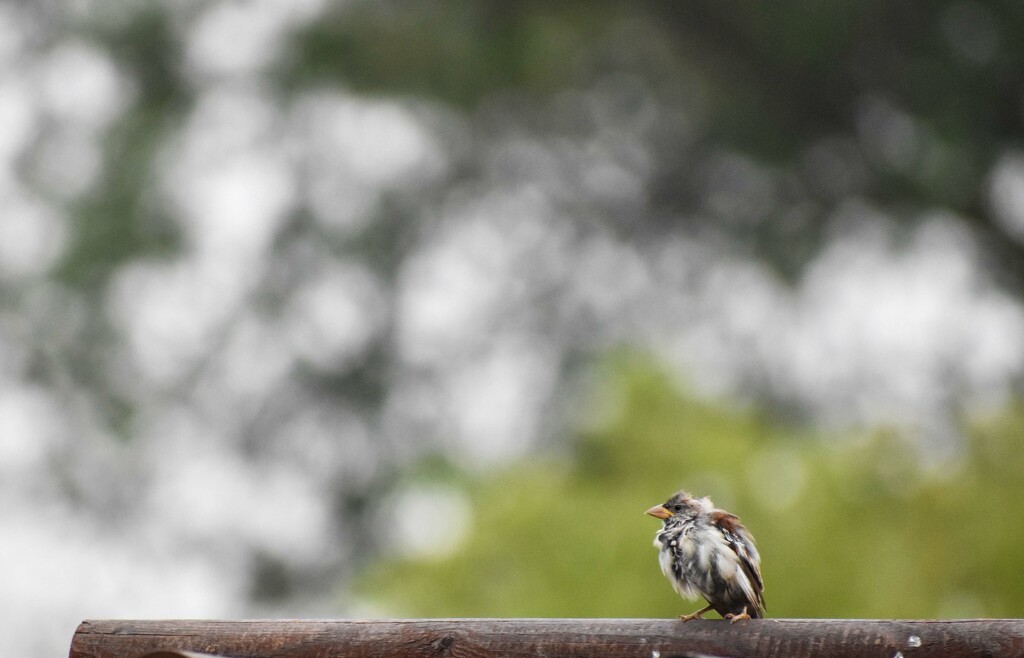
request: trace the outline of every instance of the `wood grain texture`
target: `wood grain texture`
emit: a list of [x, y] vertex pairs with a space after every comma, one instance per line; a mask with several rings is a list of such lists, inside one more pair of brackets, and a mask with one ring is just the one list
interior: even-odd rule
[[237, 658], [477, 658], [544, 656], [564, 658], [599, 656], [607, 658], [667, 658], [697, 654], [756, 658], [830, 656], [837, 658], [883, 658], [946, 657], [1024, 656], [1024, 620], [965, 620], [931, 621], [810, 619], [757, 619], [731, 624], [722, 620], [628, 619], [419, 619], [366, 621], [342, 620], [213, 621], [189, 620], [87, 620], [79, 626], [72, 641], [70, 658], [140, 658], [156, 651], [179, 651]]

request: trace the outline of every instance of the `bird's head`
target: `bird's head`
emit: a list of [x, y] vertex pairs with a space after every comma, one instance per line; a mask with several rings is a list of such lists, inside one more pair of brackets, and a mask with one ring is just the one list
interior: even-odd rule
[[711, 506], [708, 498], [697, 499], [684, 491], [679, 491], [662, 504], [647, 509], [646, 514], [666, 521], [674, 518], [683, 519], [694, 518]]

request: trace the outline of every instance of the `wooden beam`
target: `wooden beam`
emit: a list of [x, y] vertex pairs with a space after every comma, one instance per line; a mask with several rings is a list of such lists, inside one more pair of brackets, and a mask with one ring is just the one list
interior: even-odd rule
[[74, 635], [69, 658], [139, 658], [155, 652], [190, 652], [235, 658], [478, 658], [545, 656], [564, 658], [599, 656], [606, 658], [669, 658], [687, 655], [762, 657], [909, 658], [916, 656], [947, 658], [990, 656], [1024, 656], [1024, 620], [969, 620], [921, 621], [832, 619], [781, 619], [747, 620], [732, 624], [722, 620], [681, 621], [674, 619], [412, 619], [368, 621], [298, 620], [263, 621], [137, 620], [102, 620], [82, 622]]

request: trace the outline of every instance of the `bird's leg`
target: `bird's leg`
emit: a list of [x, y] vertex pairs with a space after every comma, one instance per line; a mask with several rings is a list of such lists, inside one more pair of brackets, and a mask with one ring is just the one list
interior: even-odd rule
[[744, 606], [743, 611], [738, 614], [727, 614], [723, 617], [730, 620], [730, 623], [734, 623], [740, 620], [746, 620], [751, 619], [750, 615], [747, 612], [747, 608], [748, 607]]
[[713, 606], [709, 604], [709, 605], [693, 613], [685, 615], [681, 615], [680, 618], [683, 621], [690, 621], [696, 619], [701, 619], [701, 615], [711, 610]]

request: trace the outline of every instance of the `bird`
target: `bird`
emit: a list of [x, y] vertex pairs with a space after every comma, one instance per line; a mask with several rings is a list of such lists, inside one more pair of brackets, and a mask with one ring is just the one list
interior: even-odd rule
[[709, 497], [695, 498], [685, 491], [679, 491], [662, 504], [651, 507], [645, 513], [663, 521], [663, 526], [655, 535], [654, 546], [659, 549], [659, 563], [663, 573], [679, 596], [691, 599], [702, 597], [708, 602], [707, 606], [691, 614], [679, 616], [684, 622], [699, 618], [712, 609], [733, 623], [741, 620], [765, 617], [766, 610], [759, 556], [753, 537], [736, 515], [715, 507]]

